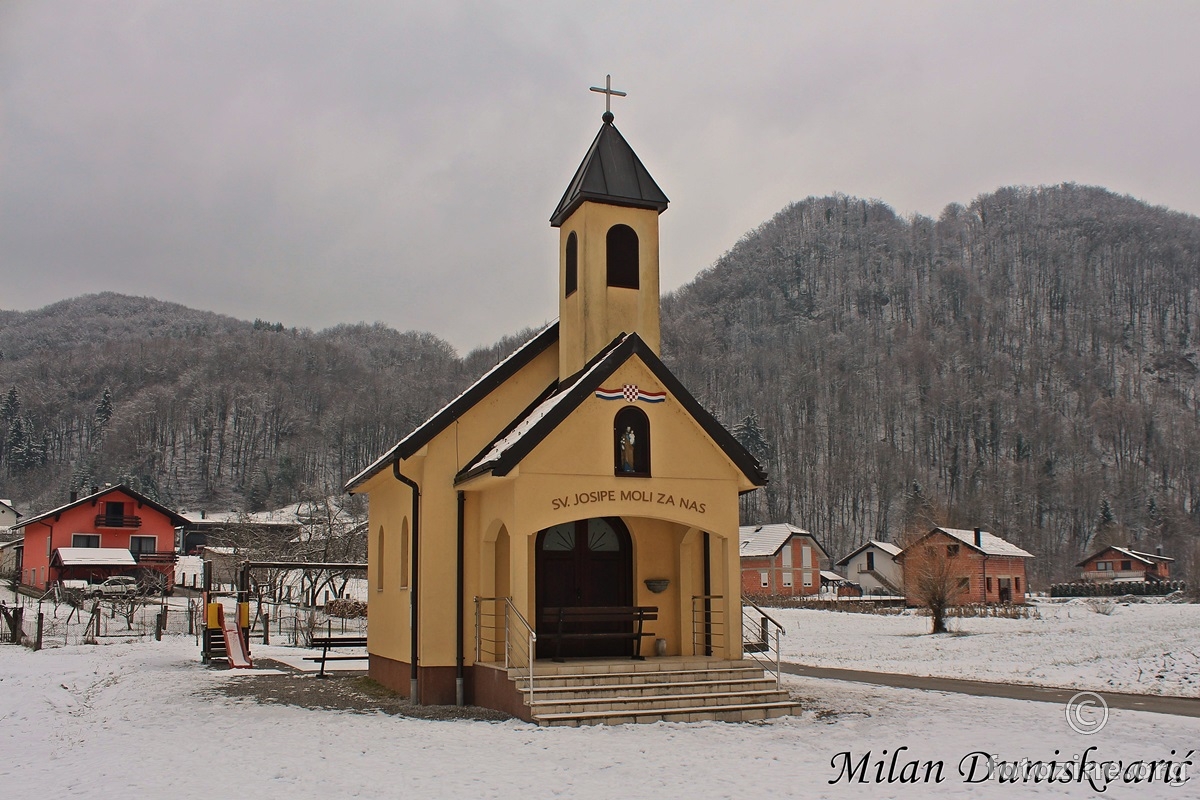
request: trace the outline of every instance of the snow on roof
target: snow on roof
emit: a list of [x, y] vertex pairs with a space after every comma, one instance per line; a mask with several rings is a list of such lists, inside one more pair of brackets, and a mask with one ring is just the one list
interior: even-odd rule
[[467, 471], [477, 470], [497, 461], [510, 448], [514, 445], [542, 419], [550, 413], [569, 393], [569, 387], [559, 391], [540, 404], [511, 431], [496, 442], [485, 456], [467, 467]]
[[893, 558], [901, 552], [902, 548], [892, 543], [873, 539], [868, 541], [835, 563], [835, 566], [842, 566], [849, 563], [849, 561], [860, 553], [869, 548], [873, 547], [880, 550]]
[[849, 579], [835, 572], [823, 570], [819, 572], [821, 579], [833, 582], [850, 582]]
[[182, 513], [189, 523], [196, 524], [238, 524], [288, 526], [294, 526], [300, 524], [299, 504], [295, 504], [272, 511], [252, 512], [231, 511], [227, 512], [195, 511]]
[[892, 543], [872, 539], [868, 544], [886, 552], [893, 556], [900, 554], [902, 548]]
[[1143, 560], [1149, 563], [1156, 561], [1174, 561], [1173, 558], [1161, 555], [1142, 552], [1127, 548], [1114, 547], [1113, 549], [1122, 552], [1127, 553], [1135, 557]]
[[130, 551], [122, 548], [88, 548], [66, 547], [56, 549], [57, 560], [65, 567], [80, 566], [133, 566], [137, 563]]
[[15, 507], [10, 499], [0, 499], [0, 506], [4, 506], [11, 510], [18, 517], [23, 516]]
[[508, 367], [509, 363], [523, 357], [528, 349], [535, 345], [537, 341], [558, 323], [556, 319], [518, 347], [475, 381], [456, 397], [447, 403], [381, 456], [347, 482], [345, 487], [348, 492], [359, 483], [372, 475], [393, 459], [398, 450], [407, 442], [420, 434], [440, 416], [491, 379], [494, 374]]
[[24, 537], [20, 537], [8, 541], [0, 542], [0, 550], [21, 545], [23, 545]]
[[771, 556], [778, 552], [787, 540], [795, 535], [802, 535], [810, 538], [820, 551], [822, 555], [826, 555], [825, 550], [810, 532], [787, 523], [776, 523], [756, 526], [739, 526], [739, 539], [740, 555], [744, 557], [752, 557]]
[[1081, 561], [1077, 566], [1083, 566], [1106, 552], [1111, 551], [1124, 555], [1148, 565], [1152, 565], [1156, 562], [1174, 562], [1173, 558], [1155, 554], [1146, 553], [1128, 548], [1110, 545], [1105, 547]]
[[553, 411], [564, 399], [570, 395], [572, 390], [591, 375], [605, 366], [607, 362], [607, 357], [615, 348], [615, 344], [604, 357], [599, 358], [587, 369], [581, 372], [568, 384], [561, 385], [556, 392], [536, 407], [507, 434], [495, 442], [488, 452], [465, 469], [464, 473], [476, 472], [499, 460], [510, 448], [516, 444], [540, 421]]
[[935, 529], [947, 534], [981, 551], [987, 555], [1033, 558], [1032, 554], [1001, 538], [985, 531], [980, 533], [981, 542], [979, 546], [975, 546], [975, 531], [969, 530], [940, 527]]

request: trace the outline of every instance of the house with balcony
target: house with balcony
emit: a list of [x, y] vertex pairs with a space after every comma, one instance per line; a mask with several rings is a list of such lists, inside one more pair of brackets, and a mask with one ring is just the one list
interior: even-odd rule
[[114, 575], [129, 575], [166, 588], [174, 586], [175, 528], [188, 522], [180, 514], [123, 485], [107, 486], [81, 498], [72, 497], [67, 504], [20, 520], [13, 528], [24, 536], [20, 581], [22, 587], [42, 592], [58, 581], [71, 579], [98, 582]]
[[868, 541], [835, 563], [845, 577], [861, 587], [863, 594], [875, 596], [903, 596], [903, 568], [896, 560], [902, 549], [893, 543], [873, 539]]
[[1077, 566], [1081, 569], [1081, 579], [1086, 582], [1146, 582], [1165, 581], [1170, 579], [1170, 565], [1175, 559], [1162, 555], [1161, 546], [1155, 554], [1146, 553], [1123, 547], [1108, 546], [1080, 562]]

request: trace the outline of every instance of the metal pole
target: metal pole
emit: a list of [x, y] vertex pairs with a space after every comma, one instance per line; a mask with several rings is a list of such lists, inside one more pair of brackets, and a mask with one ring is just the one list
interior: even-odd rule
[[777, 689], [780, 688], [781, 681], [780, 677], [781, 669], [780, 634], [780, 631], [776, 627], [775, 634], [775, 652], [776, 650], [775, 667]]

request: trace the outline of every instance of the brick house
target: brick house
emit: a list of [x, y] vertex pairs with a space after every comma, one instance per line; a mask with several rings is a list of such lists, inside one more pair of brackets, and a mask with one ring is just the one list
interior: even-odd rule
[[904, 583], [906, 602], [909, 606], [919, 605], [915, 598], [916, 569], [912, 569], [905, 561], [915, 562], [919, 558], [945, 559], [952, 572], [961, 583], [962, 590], [958, 602], [968, 604], [1025, 603], [1028, 587], [1026, 576], [1026, 561], [1034, 555], [999, 537], [980, 529], [970, 530], [936, 527], [900, 552], [896, 559], [904, 568]]
[[1146, 553], [1122, 547], [1108, 546], [1080, 562], [1077, 566], [1082, 569], [1081, 580], [1095, 582], [1136, 582], [1169, 580], [1170, 565], [1175, 559], [1161, 555]]
[[829, 558], [824, 548], [807, 530], [785, 523], [738, 527], [742, 575], [742, 591], [743, 595], [798, 596], [816, 596], [820, 590], [821, 558]]
[[168, 588], [174, 584], [175, 528], [187, 522], [182, 516], [123, 485], [104, 488], [60, 507], [20, 520], [15, 527], [24, 535], [20, 583], [31, 589], [44, 590], [59, 580], [78, 579], [97, 582], [114, 575], [132, 575]]

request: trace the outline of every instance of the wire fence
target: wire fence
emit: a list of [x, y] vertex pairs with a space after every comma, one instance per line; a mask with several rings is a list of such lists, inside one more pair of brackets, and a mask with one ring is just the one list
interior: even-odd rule
[[[24, 644], [37, 649], [176, 636], [193, 636], [199, 648], [205, 620], [201, 599], [196, 596], [106, 598], [85, 598], [69, 592], [51, 590], [40, 598], [0, 589], [0, 615], [0, 643]], [[349, 611], [362, 616], [338, 616], [348, 612], [335, 601], [329, 604], [334, 614], [327, 613], [326, 606], [312, 607], [282, 602], [261, 601], [252, 597], [250, 639], [269, 644], [308, 647], [314, 635], [328, 634], [365, 636], [367, 631], [366, 609]], [[227, 596], [213, 599], [224, 604], [228, 613], [234, 613], [235, 597]], [[10, 623], [14, 618], [18, 621], [15, 631]]]

